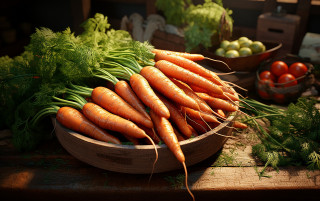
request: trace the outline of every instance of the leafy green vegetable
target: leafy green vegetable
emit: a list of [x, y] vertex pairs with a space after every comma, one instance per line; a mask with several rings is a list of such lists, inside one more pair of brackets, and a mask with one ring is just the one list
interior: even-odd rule
[[217, 40], [221, 40], [226, 37], [230, 37], [232, 33], [233, 29], [233, 20], [231, 16], [232, 11], [224, 8], [221, 0], [220, 1], [212, 2], [212, 0], [205, 0], [203, 4], [194, 5], [191, 0], [157, 0], [156, 5], [158, 9], [164, 12], [164, 16], [166, 17], [167, 23], [175, 25], [184, 29], [186, 51], [189, 52], [195, 48], [201, 45], [205, 48], [211, 47], [214, 41], [212, 41], [214, 35]]
[[185, 14], [186, 16], [186, 10], [191, 4], [192, 6], [192, 1], [190, 0], [157, 0], [155, 5], [159, 10], [163, 11], [164, 15], [166, 18], [167, 23], [170, 24], [175, 25], [179, 27], [185, 25], [186, 21]]
[[204, 4], [195, 6], [191, 5], [186, 14], [186, 21], [187, 25], [185, 29], [186, 47], [186, 51], [190, 51], [200, 45], [203, 45], [204, 48], [208, 48], [212, 46], [213, 43], [212, 38], [215, 35], [221, 37], [227, 37], [231, 36], [232, 31], [233, 27], [233, 21], [231, 17], [232, 11], [224, 9], [222, 6], [215, 3], [210, 0], [205, 0]]
[[[316, 169], [320, 169], [320, 111], [315, 106], [316, 100], [310, 98], [302, 97], [297, 100], [296, 104], [291, 102], [286, 110], [278, 108], [274, 106], [266, 105], [257, 101], [248, 99], [242, 100], [247, 103], [241, 105], [245, 108], [245, 112], [249, 113], [254, 117], [246, 119], [248, 124], [257, 129], [257, 133], [262, 143], [252, 146], [252, 153], [266, 163], [265, 166], [261, 173], [262, 174], [267, 166], [269, 165], [278, 170], [278, 166], [291, 165], [305, 165], [312, 170]], [[261, 118], [269, 120], [271, 125], [268, 129], [262, 128], [255, 120]], [[248, 107], [249, 104], [253, 107]]]

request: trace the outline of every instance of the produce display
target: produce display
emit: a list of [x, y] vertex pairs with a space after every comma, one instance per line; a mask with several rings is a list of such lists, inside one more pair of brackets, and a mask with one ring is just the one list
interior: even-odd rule
[[248, 38], [244, 36], [243, 36], [235, 40], [230, 41], [228, 40], [223, 40], [220, 44], [219, 48], [215, 49], [215, 54], [222, 57], [231, 58], [249, 56], [255, 54], [261, 53], [267, 50], [264, 44], [260, 41], [253, 41]]
[[[199, 54], [156, 49], [147, 42], [134, 41], [127, 31], [110, 29], [107, 16], [97, 13], [94, 17], [87, 20], [82, 24], [84, 32], [77, 36], [68, 28], [61, 32], [55, 32], [47, 28], [38, 28], [31, 36], [31, 40], [22, 54], [13, 58], [6, 56], [0, 58], [0, 90], [1, 128], [10, 128], [13, 134], [13, 144], [20, 152], [34, 149], [44, 141], [52, 138], [52, 118], [56, 119], [63, 127], [102, 143], [121, 147], [137, 145], [153, 145], [155, 157], [153, 171], [159, 157], [157, 145], [165, 144], [170, 152], [183, 168], [186, 188], [191, 197], [195, 199], [188, 185], [188, 175], [185, 155], [179, 143], [190, 139], [204, 136], [224, 122], [231, 123], [227, 119], [240, 112], [246, 119], [242, 121], [235, 120], [230, 128], [245, 129], [249, 125], [256, 129], [261, 143], [253, 146], [253, 154], [266, 163], [264, 169], [259, 173], [262, 177], [266, 166], [270, 165], [275, 168], [282, 165], [300, 163], [314, 169], [320, 169], [319, 142], [320, 113], [314, 106], [314, 101], [302, 98], [295, 104], [289, 105], [288, 110], [283, 110], [248, 99], [240, 98], [233, 88], [234, 84], [223, 80], [214, 72], [200, 65], [197, 61], [211, 59]], [[259, 73], [259, 86], [266, 86], [270, 88], [287, 88], [298, 85], [309, 69], [304, 63], [294, 63], [289, 65], [282, 61], [274, 61], [270, 68]], [[251, 41], [244, 36], [235, 41], [222, 41], [219, 54], [228, 57], [247, 56], [265, 51], [265, 47], [260, 41]], [[267, 118], [271, 126], [268, 130], [262, 128], [256, 120]], [[263, 90], [258, 93], [264, 98], [271, 98], [270, 94]], [[284, 94], [273, 93], [272, 98], [284, 99]], [[213, 2], [205, 1], [206, 5]]]
[[[286, 93], [290, 93], [290, 88], [299, 84], [303, 82], [304, 78], [309, 70], [305, 64], [301, 62], [294, 62], [289, 65], [284, 61], [278, 60], [273, 62], [272, 62], [270, 66], [266, 69], [260, 71], [258, 77], [258, 87], [257, 91], [260, 97], [267, 100], [272, 99], [279, 103], [285, 103], [285, 97]], [[283, 90], [283, 92], [277, 91], [277, 89]]]
[[[17, 149], [23, 151], [33, 149], [44, 140], [51, 136], [45, 123], [52, 114], [65, 127], [103, 142], [117, 144], [153, 144], [156, 156], [154, 166], [158, 158], [156, 143], [165, 143], [184, 168], [186, 176], [186, 187], [193, 198], [187, 184], [187, 173], [184, 154], [180, 148], [179, 141], [195, 137], [204, 133], [214, 128], [226, 119], [230, 113], [239, 111], [238, 106], [239, 97], [229, 84], [221, 80], [218, 75], [196, 63], [195, 58], [206, 59], [200, 55], [153, 49], [151, 45], [132, 40], [128, 32], [109, 29], [108, 18], [98, 13], [82, 24], [84, 32], [76, 37], [69, 28], [62, 32], [54, 32], [47, 28], [36, 29], [35, 33], [31, 35], [31, 40], [24, 53], [19, 56], [12, 58], [6, 56], [0, 58], [1, 80], [1, 120], [7, 124], [0, 127], [9, 126], [13, 133], [13, 142]], [[234, 126], [241, 128], [246, 125], [237, 122]], [[191, 126], [191, 122], [196, 124], [201, 126]], [[106, 87], [107, 83], [113, 87]]]

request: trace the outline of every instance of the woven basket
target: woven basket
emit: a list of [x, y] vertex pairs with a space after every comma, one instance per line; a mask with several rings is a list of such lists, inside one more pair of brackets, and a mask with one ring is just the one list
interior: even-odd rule
[[[265, 70], [270, 70], [270, 66], [275, 60], [272, 60], [264, 65], [260, 66], [256, 73], [256, 79], [255, 84], [256, 90], [259, 95], [262, 99], [271, 100], [281, 104], [291, 102], [297, 99], [307, 89], [314, 83], [315, 79], [312, 73], [313, 69], [314, 69], [312, 64], [305, 61], [295, 56], [291, 55], [292, 56], [288, 55], [283, 58], [279, 58], [275, 59], [283, 61], [289, 66], [293, 63], [297, 62], [301, 62], [305, 64], [308, 68], [307, 74], [289, 82], [285, 83], [274, 83], [274, 87], [269, 85], [265, 83], [262, 83], [258, 75]], [[295, 81], [296, 80], [299, 84], [289, 87], [285, 87], [285, 85]]]

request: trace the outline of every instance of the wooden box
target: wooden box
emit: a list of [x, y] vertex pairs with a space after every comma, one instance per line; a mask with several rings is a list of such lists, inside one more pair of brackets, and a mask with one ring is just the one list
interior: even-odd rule
[[278, 16], [271, 13], [264, 13], [259, 16], [257, 24], [257, 32], [256, 36], [257, 40], [262, 41], [266, 41], [277, 42], [282, 43], [282, 50], [287, 53], [291, 53], [293, 49], [295, 41], [297, 40], [298, 34], [298, 30], [300, 22], [300, 17], [297, 15], [286, 14], [281, 16]]
[[164, 32], [165, 31], [156, 30], [153, 35], [152, 40], [151, 38], [151, 43], [155, 48], [160, 49], [164, 49], [174, 51], [185, 52], [185, 38], [177, 35]]

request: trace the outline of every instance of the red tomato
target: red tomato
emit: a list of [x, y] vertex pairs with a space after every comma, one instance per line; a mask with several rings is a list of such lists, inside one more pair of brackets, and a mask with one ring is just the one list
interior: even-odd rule
[[278, 77], [282, 75], [283, 74], [288, 73], [288, 66], [285, 62], [281, 61], [276, 61], [272, 63], [270, 69], [271, 73]]
[[308, 70], [307, 66], [304, 64], [300, 62], [296, 62], [296, 63], [291, 64], [289, 68], [288, 72], [297, 78], [298, 78], [306, 74]]
[[[258, 93], [261, 98], [266, 99], [266, 100], [271, 99], [271, 95], [266, 91], [267, 87], [274, 87], [274, 82], [272, 80], [264, 78], [259, 81], [258, 92]], [[270, 86], [267, 86], [268, 85]]]
[[272, 71], [264, 70], [266, 71], [262, 71], [259, 75], [260, 80], [264, 79], [268, 79], [273, 81], [274, 83], [276, 81], [276, 77], [270, 72]]
[[[277, 82], [280, 83], [287, 83], [287, 84], [282, 85], [285, 87], [289, 87], [292, 86], [297, 85], [297, 80], [295, 80], [296, 78], [291, 74], [287, 73], [285, 74], [284, 74], [279, 77]], [[290, 82], [288, 83], [286, 82]]]

